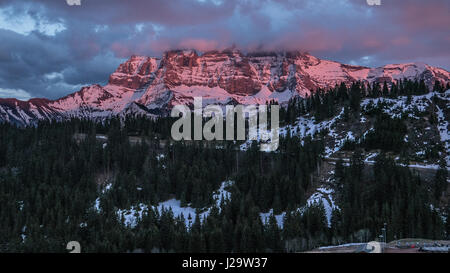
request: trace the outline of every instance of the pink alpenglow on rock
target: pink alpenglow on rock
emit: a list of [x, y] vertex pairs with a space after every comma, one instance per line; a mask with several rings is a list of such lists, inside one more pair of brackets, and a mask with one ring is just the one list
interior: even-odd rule
[[370, 83], [394, 82], [401, 79], [424, 80], [428, 86], [432, 86], [436, 80], [445, 84], [450, 81], [450, 72], [421, 63], [392, 64], [376, 68], [349, 65], [317, 58], [307, 53], [298, 51], [282, 52], [253, 52], [245, 54], [235, 49], [227, 49], [199, 53], [194, 50], [173, 50], [165, 52], [161, 58], [142, 56], [132, 56], [111, 74], [108, 82], [105, 86], [95, 85], [84, 87], [81, 90], [56, 100], [36, 99], [21, 101], [14, 99], [0, 99], [0, 120], [20, 124], [30, 124], [40, 119], [54, 119], [59, 120], [71, 117], [103, 118], [115, 115], [145, 115], [149, 116], [168, 115], [174, 106], [180, 104], [193, 106], [193, 97], [202, 97], [205, 105], [212, 104], [226, 105], [231, 104], [264, 104], [269, 101], [277, 101], [281, 104], [285, 104], [294, 96], [307, 97], [319, 88], [326, 89], [341, 83], [350, 84], [355, 81]]

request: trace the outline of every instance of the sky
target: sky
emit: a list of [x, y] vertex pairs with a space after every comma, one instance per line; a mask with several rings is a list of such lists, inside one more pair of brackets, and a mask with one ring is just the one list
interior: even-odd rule
[[450, 0], [380, 0], [381, 5], [369, 5], [366, 0], [148, 0], [0, 0], [0, 97], [13, 97], [24, 100], [34, 97], [43, 97], [54, 99], [79, 90], [83, 86], [95, 83], [105, 84], [109, 76], [118, 66], [132, 55], [143, 55], [160, 57], [164, 51], [172, 49], [195, 49], [201, 52], [235, 46], [244, 52], [260, 50], [297, 50], [306, 51], [317, 57], [350, 64], [374, 67], [392, 63], [423, 62], [450, 70]]

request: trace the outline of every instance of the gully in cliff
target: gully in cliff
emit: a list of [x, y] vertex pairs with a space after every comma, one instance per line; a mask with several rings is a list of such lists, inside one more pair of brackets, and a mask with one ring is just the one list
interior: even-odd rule
[[[240, 140], [246, 140], [245, 133], [245, 121], [248, 120], [248, 139], [254, 141], [261, 141], [260, 150], [269, 152], [274, 151], [279, 147], [279, 105], [270, 105], [270, 111], [267, 105], [229, 105], [225, 106], [226, 119], [224, 117], [223, 106], [215, 105], [208, 105], [203, 110], [203, 102], [201, 97], [194, 97], [194, 113], [192, 114], [188, 106], [184, 105], [178, 105], [174, 106], [171, 112], [171, 117], [181, 117], [172, 125], [171, 132], [171, 136], [176, 141], [183, 140], [224, 140], [223, 120], [226, 120], [226, 134], [225, 139], [229, 141]], [[268, 129], [268, 111], [270, 114], [270, 129]], [[193, 124], [194, 130], [191, 130], [191, 121], [192, 115], [194, 120]], [[203, 118], [211, 118], [203, 125], [202, 129]], [[237, 131], [236, 140], [234, 131], [235, 126]], [[192, 131], [194, 135], [192, 139]], [[235, 122], [235, 115], [236, 117], [236, 125]]]

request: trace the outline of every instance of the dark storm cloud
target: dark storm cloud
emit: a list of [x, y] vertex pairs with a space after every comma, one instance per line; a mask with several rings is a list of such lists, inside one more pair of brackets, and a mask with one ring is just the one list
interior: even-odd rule
[[21, 1], [1, 0], [0, 6], [0, 97], [3, 90], [23, 90], [35, 97], [40, 96], [55, 98], [77, 90], [83, 85], [106, 82], [110, 73], [126, 58], [133, 54], [152, 55], [158, 56], [165, 50], [175, 48], [193, 48], [202, 51], [224, 48], [235, 45], [244, 50], [306, 50], [317, 56], [342, 62], [372, 66], [401, 62], [422, 61], [449, 69], [450, 63], [450, 35], [448, 30], [450, 1], [422, 1], [416, 0], [394, 1], [382, 0], [382, 6], [368, 6], [365, 0], [316, 0], [312, 1], [276, 0], [180, 0], [162, 1], [136, 0], [132, 1], [114, 0], [81, 0], [81, 6], [68, 6], [65, 0], [35, 1]]

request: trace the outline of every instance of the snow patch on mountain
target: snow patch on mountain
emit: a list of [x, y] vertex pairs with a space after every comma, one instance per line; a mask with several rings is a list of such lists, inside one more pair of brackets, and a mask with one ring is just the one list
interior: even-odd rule
[[[84, 87], [79, 91], [56, 100], [34, 99], [27, 101], [20, 101], [13, 99], [0, 99], [0, 120], [21, 125], [28, 125], [42, 119], [63, 120], [72, 117], [102, 119], [112, 116], [132, 114], [154, 116], [168, 113], [174, 105], [190, 103], [193, 97], [203, 96], [206, 104], [263, 104], [273, 99], [283, 105], [294, 96], [306, 97], [319, 88], [329, 88], [343, 82], [347, 84], [359, 80], [369, 83], [376, 82], [392, 82], [404, 78], [422, 80], [430, 87], [436, 79], [446, 84], [450, 79], [450, 73], [446, 70], [419, 63], [398, 64], [375, 68], [347, 65], [327, 60], [322, 60], [303, 52], [254, 53], [244, 54], [235, 49], [221, 51], [209, 52], [199, 55], [194, 51], [175, 50], [164, 53], [162, 59], [143, 56], [132, 56], [112, 73], [106, 86], [95, 85]], [[159, 110], [154, 112], [148, 110]]]
[[[182, 216], [184, 219], [187, 227], [195, 222], [196, 215], [198, 210], [197, 210], [189, 205], [184, 207], [181, 206], [181, 201], [176, 199], [170, 199], [163, 202], [161, 202], [156, 206], [149, 206], [143, 203], [138, 204], [126, 209], [118, 209], [116, 212], [119, 220], [126, 226], [134, 229], [143, 216], [147, 215], [150, 208], [161, 213], [164, 211], [171, 210], [175, 218]], [[215, 200], [215, 205], [220, 209], [220, 204], [231, 198], [231, 194], [226, 188], [233, 186], [234, 181], [224, 181], [219, 188], [213, 195], [213, 200]], [[200, 209], [199, 217], [202, 222], [209, 214], [211, 207]], [[95, 209], [98, 213], [100, 210], [100, 199], [98, 198], [95, 203]]]
[[336, 209], [340, 210], [340, 209], [335, 203], [333, 199], [333, 195], [334, 191], [331, 189], [324, 188], [320, 187], [322, 188], [317, 188], [315, 193], [307, 200], [307, 206], [317, 205], [322, 204], [325, 210], [325, 214], [327, 221], [328, 227], [331, 227], [331, 223], [332, 211]]
[[142, 219], [142, 216], [148, 213], [148, 206], [142, 203], [136, 206], [132, 206], [128, 209], [121, 209], [117, 210], [117, 214], [119, 221], [123, 222], [124, 225], [128, 227], [133, 228], [138, 224], [139, 219]]
[[362, 110], [368, 110], [369, 107], [382, 106], [383, 112], [389, 115], [394, 118], [400, 118], [403, 114], [407, 114], [411, 118], [417, 118], [416, 112], [420, 113], [426, 111], [429, 106], [431, 102], [431, 98], [434, 96], [442, 97], [439, 93], [435, 92], [431, 92], [424, 95], [414, 96], [411, 97], [411, 101], [408, 101], [408, 97], [404, 96], [400, 96], [394, 99], [381, 97], [377, 98], [368, 98], [363, 100], [361, 104]]
[[[339, 206], [336, 205], [333, 196], [334, 192], [332, 189], [321, 187], [319, 187], [308, 199], [305, 206], [297, 209], [296, 211], [302, 214], [309, 208], [312, 206], [317, 206], [320, 204], [322, 204], [325, 211], [325, 215], [328, 227], [332, 226], [331, 225], [331, 219], [333, 210], [340, 210]], [[286, 212], [282, 212], [279, 214], [274, 215], [275, 218], [279, 227], [283, 229], [284, 223], [284, 217], [286, 216]], [[260, 217], [263, 224], [268, 223], [270, 216], [273, 215], [273, 209], [271, 209], [265, 213], [260, 213]]]
[[[283, 227], [284, 223], [284, 218], [286, 214], [286, 212], [282, 212], [282, 213], [275, 215], [274, 216], [277, 222], [277, 225], [281, 228]], [[273, 215], [273, 209], [270, 209], [270, 211], [266, 213], [260, 213], [260, 217], [263, 224], [267, 224], [271, 215]]]

